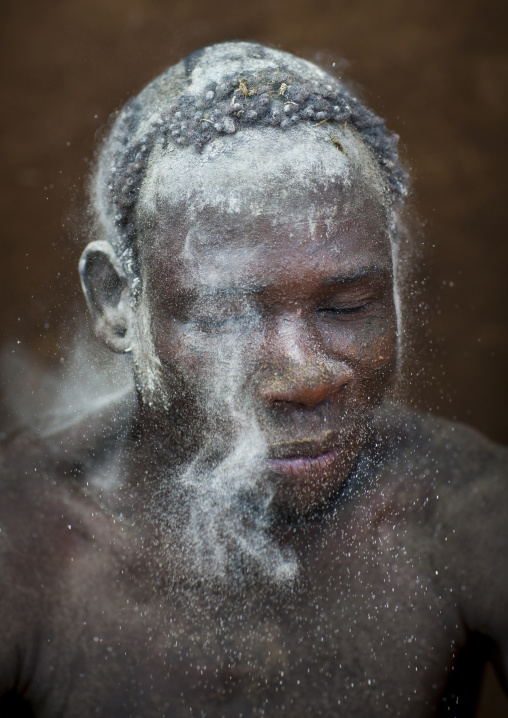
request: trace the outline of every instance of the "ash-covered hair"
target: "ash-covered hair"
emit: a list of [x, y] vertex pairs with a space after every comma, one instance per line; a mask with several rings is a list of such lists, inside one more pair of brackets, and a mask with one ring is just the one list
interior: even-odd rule
[[110, 242], [119, 257], [135, 297], [141, 287], [136, 238], [136, 204], [151, 153], [157, 142], [179, 146], [193, 145], [198, 153], [211, 140], [219, 135], [231, 135], [247, 127], [275, 127], [283, 131], [299, 123], [335, 123], [356, 130], [380, 168], [386, 185], [387, 197], [393, 212], [407, 193], [407, 176], [399, 162], [397, 152], [398, 137], [387, 130], [383, 120], [362, 104], [342, 82], [316, 65], [286, 53], [250, 42], [227, 42], [207, 47], [193, 53], [158, 77], [120, 111], [100, 152], [92, 187], [97, 234]]

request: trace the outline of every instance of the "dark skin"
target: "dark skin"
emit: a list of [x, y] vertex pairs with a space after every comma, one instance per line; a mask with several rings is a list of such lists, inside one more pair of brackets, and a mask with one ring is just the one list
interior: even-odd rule
[[[142, 402], [130, 419], [114, 422], [115, 410], [45, 441], [22, 434], [10, 440], [3, 471], [5, 486], [0, 513], [2, 564], [0, 599], [3, 639], [0, 643], [0, 692], [22, 695], [37, 716], [217, 716], [286, 715], [427, 717], [436, 715], [461, 650], [473, 641], [476, 658], [493, 657], [501, 676], [506, 676], [508, 637], [506, 613], [508, 534], [501, 507], [507, 503], [506, 452], [472, 431], [381, 401], [395, 361], [396, 341], [390, 248], [382, 197], [358, 170], [351, 185], [333, 193], [340, 210], [331, 217], [326, 187], [281, 223], [276, 203], [267, 197], [263, 217], [243, 215], [240, 232], [219, 207], [202, 228], [200, 247], [207, 255], [197, 274], [180, 251], [189, 232], [189, 220], [163, 199], [143, 256], [145, 298], [151, 311], [153, 343], [168, 387], [176, 380], [187, 388], [186, 401], [172, 412]], [[294, 551], [300, 568], [294, 582], [278, 583], [262, 574], [216, 580], [198, 576], [178, 560], [179, 542], [153, 519], [150, 497], [163, 465], [169, 480], [204, 445], [216, 418], [199, 405], [203, 383], [219, 376], [218, 347], [227, 347], [232, 334], [244, 367], [235, 394], [253, 409], [269, 448], [264, 474], [275, 487], [275, 517], [270, 530], [273, 541]], [[459, 702], [450, 697], [451, 715], [471, 715], [474, 665], [457, 663]], [[119, 481], [100, 491], [92, 489], [94, 477], [107, 474], [120, 466]], [[218, 453], [226, 452], [231, 433], [228, 423], [216, 424]], [[228, 273], [222, 270], [220, 292], [212, 270], [215, 258], [229, 252]], [[184, 415], [188, 424], [185, 451], [174, 449]], [[111, 312], [104, 303], [101, 321], [119, 322], [119, 301]], [[196, 297], [196, 287], [206, 286], [207, 303]], [[125, 447], [120, 460], [112, 458], [119, 443]]]

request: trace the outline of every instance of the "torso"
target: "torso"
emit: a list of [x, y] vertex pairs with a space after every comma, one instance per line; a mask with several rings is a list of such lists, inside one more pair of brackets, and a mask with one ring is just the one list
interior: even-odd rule
[[[1, 615], [8, 618], [0, 660], [16, 664], [11, 674], [0, 678], [1, 690], [18, 689], [41, 718], [104, 716], [274, 716], [282, 713], [291, 716], [409, 716], [416, 718], [435, 715], [457, 654], [473, 630], [489, 632], [476, 617], [476, 587], [489, 567], [476, 566], [473, 548], [467, 557], [456, 556], [475, 520], [488, 533], [490, 529], [480, 512], [499, 499], [495, 476], [504, 455], [475, 435], [408, 414], [400, 422], [394, 414], [383, 431], [394, 450], [358, 473], [362, 486], [339, 499], [328, 511], [306, 522], [281, 529], [281, 537], [297, 554], [301, 571], [292, 587], [276, 587], [273, 583], [204, 586], [189, 583], [184, 576], [165, 576], [164, 554], [140, 540], [140, 534], [82, 494], [78, 480], [51, 478], [43, 465], [22, 480], [9, 481], [0, 524], [6, 559]], [[32, 457], [24, 455], [25, 474], [35, 465]], [[474, 478], [485, 466], [488, 486]], [[506, 588], [506, 579], [493, 578], [494, 582]]]

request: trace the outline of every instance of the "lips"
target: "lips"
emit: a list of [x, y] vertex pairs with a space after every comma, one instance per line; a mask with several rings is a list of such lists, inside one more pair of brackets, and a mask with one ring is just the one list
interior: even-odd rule
[[309, 442], [308, 446], [288, 447], [285, 452], [279, 447], [274, 458], [266, 459], [264, 463], [266, 467], [269, 471], [280, 475], [289, 478], [304, 480], [316, 479], [319, 475], [326, 474], [338, 463], [341, 456], [341, 449], [337, 448], [326, 449], [317, 447]]

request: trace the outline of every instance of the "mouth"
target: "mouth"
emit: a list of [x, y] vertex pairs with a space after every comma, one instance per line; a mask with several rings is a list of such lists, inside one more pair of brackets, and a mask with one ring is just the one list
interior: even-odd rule
[[301, 480], [313, 480], [324, 473], [328, 474], [339, 462], [342, 453], [341, 449], [336, 447], [328, 449], [317, 447], [310, 442], [306, 445], [301, 445], [297, 447], [288, 447], [285, 451], [281, 446], [274, 452], [275, 456], [264, 461], [265, 467], [271, 472], [289, 478]]

